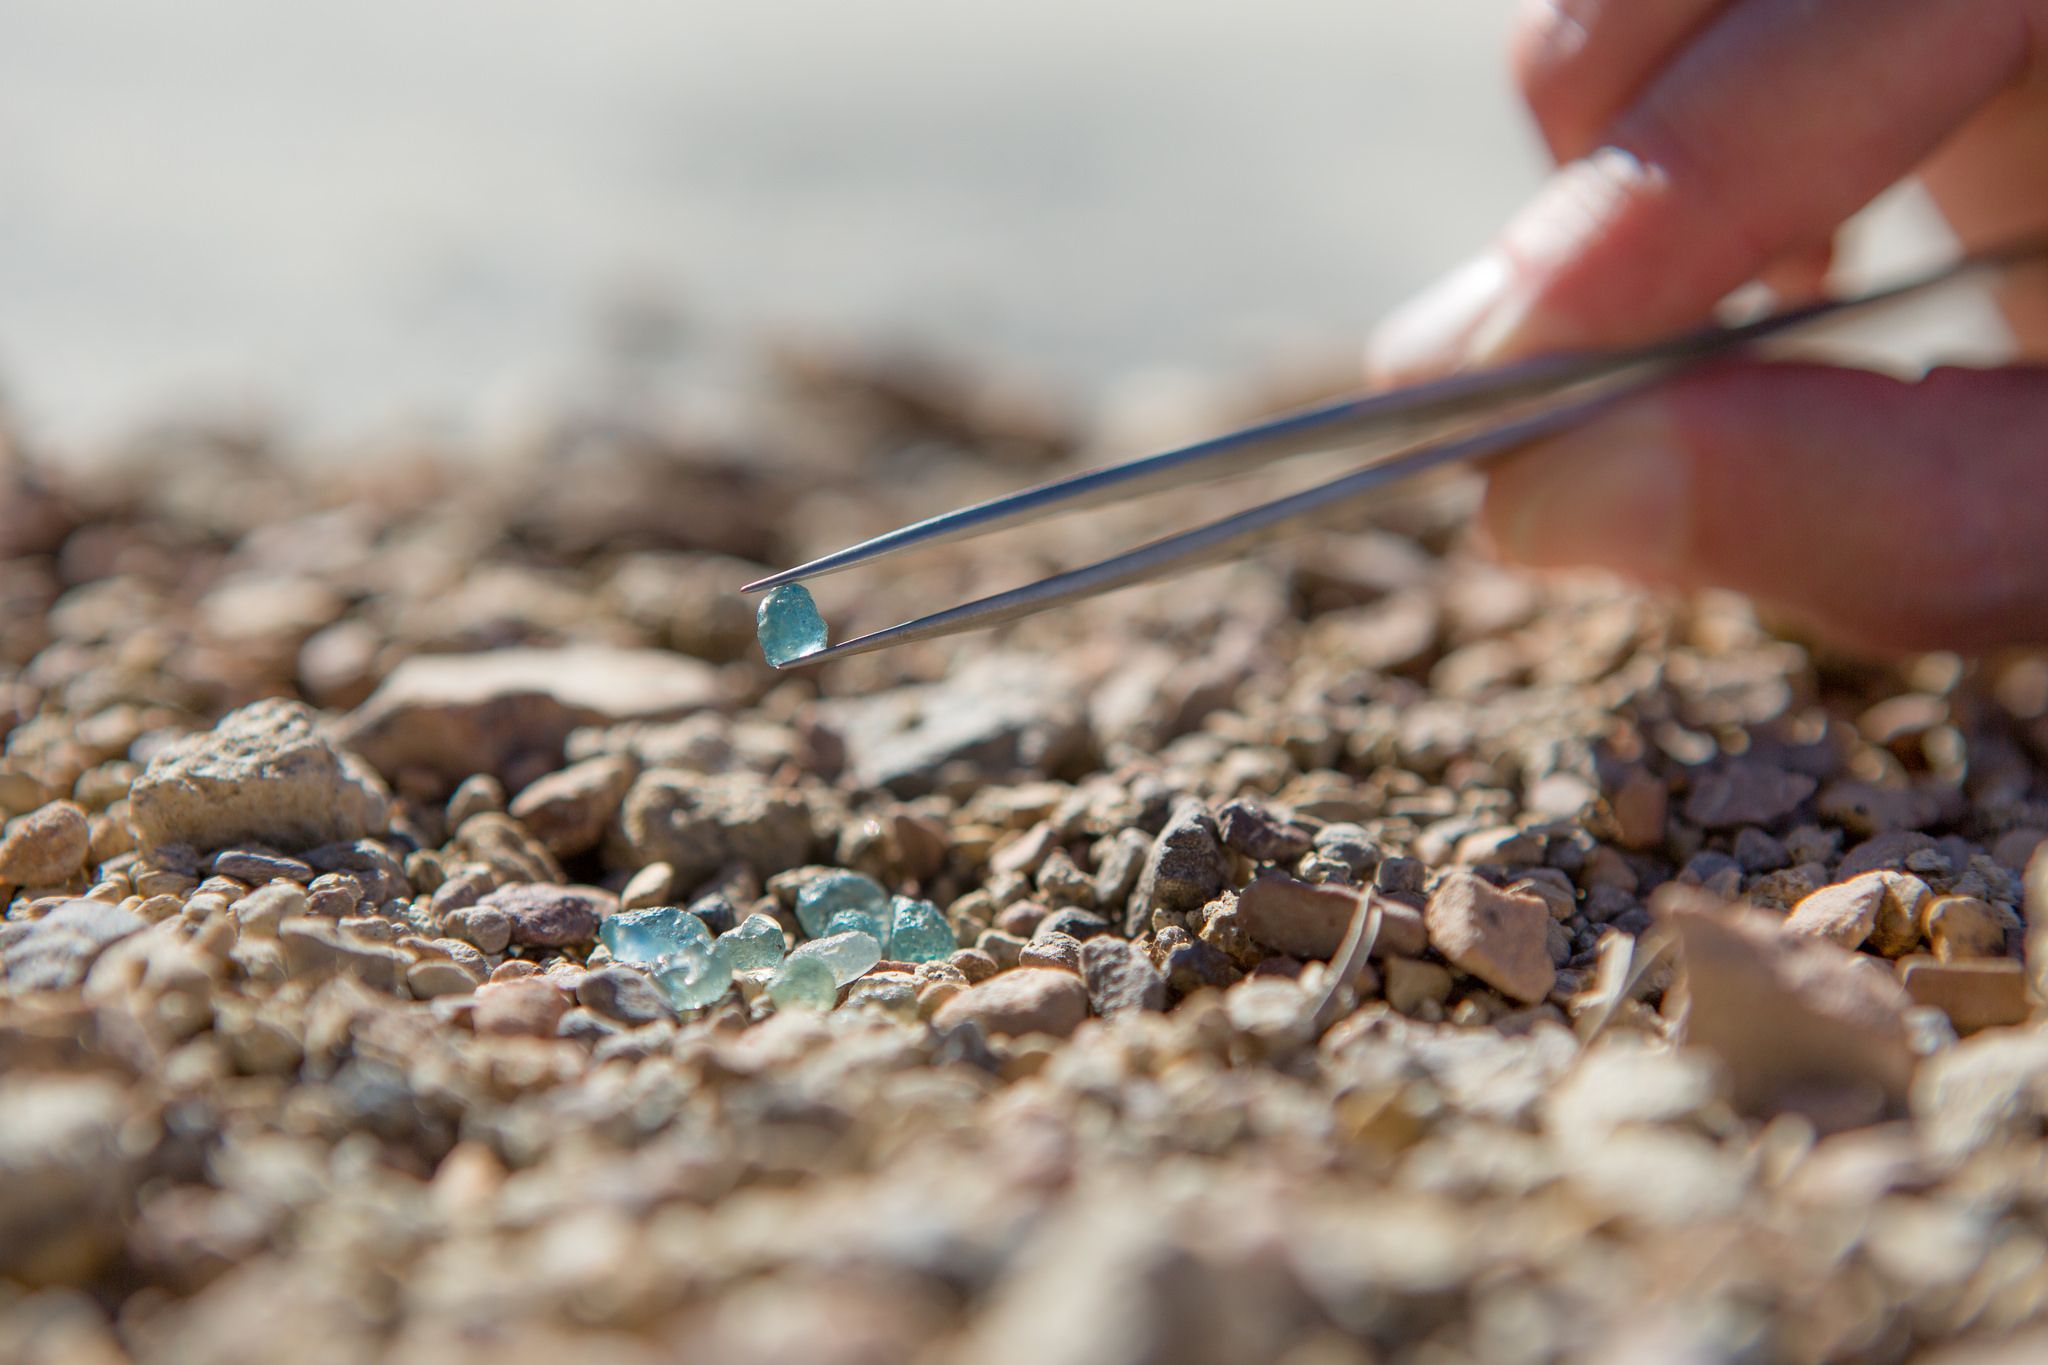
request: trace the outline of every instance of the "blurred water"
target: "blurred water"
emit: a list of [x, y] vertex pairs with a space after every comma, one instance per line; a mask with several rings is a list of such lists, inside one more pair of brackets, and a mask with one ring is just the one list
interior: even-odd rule
[[1499, 69], [1507, 0], [1031, 0], [582, 0], [350, 0], [11, 0], [0, 12], [0, 386], [37, 432], [80, 443], [196, 402], [261, 403], [320, 433], [367, 431], [405, 415], [467, 420], [575, 390], [619, 300], [675, 306], [695, 337], [735, 338], [794, 327], [906, 338], [1020, 362], [1084, 393], [1156, 369], [1224, 374], [1308, 347], [1350, 344], [1377, 313], [1477, 244], [1534, 182], [1538, 163]]

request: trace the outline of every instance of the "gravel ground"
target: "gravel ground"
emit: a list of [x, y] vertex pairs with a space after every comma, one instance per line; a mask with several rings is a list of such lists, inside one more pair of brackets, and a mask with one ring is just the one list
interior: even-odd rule
[[[89, 476], [8, 451], [0, 513], [0, 694], [6, 718], [0, 857], [0, 1359], [28, 1361], [1159, 1362], [1904, 1360], [1939, 1344], [1948, 1362], [2040, 1359], [2048, 1291], [2048, 1032], [2035, 1025], [2026, 915], [2048, 916], [2048, 724], [2048, 661], [1852, 660], [1772, 632], [1735, 600], [1651, 600], [1596, 580], [1530, 581], [1473, 555], [1447, 489], [1233, 566], [978, 636], [778, 677], [759, 661], [739, 583], [769, 566], [1059, 468], [1086, 438], [998, 385], [815, 354], [783, 358], [780, 399], [747, 446], [713, 447], [591, 419], [567, 421], [486, 466], [419, 449], [317, 471], [230, 436], [165, 432]], [[718, 932], [758, 912], [801, 941], [798, 898], [830, 868], [936, 903], [962, 946], [948, 957], [876, 963], [827, 1012], [776, 1005], [755, 975], [709, 1007], [677, 1011], [649, 973], [599, 944], [603, 922], [628, 910], [680, 906]], [[839, 635], [985, 590], [1152, 524], [1146, 511], [927, 556], [820, 588]], [[1382, 918], [1371, 959], [1344, 981], [1329, 964], [1367, 886]], [[1217, 489], [1175, 507], [1180, 521], [1243, 495]]]

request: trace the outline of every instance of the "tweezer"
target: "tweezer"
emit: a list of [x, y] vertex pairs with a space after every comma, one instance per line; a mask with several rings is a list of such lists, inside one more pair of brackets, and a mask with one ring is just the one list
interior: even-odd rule
[[915, 547], [976, 536], [1067, 512], [1243, 473], [1271, 462], [1317, 451], [1362, 447], [1372, 452], [1365, 465], [1342, 477], [1081, 567], [873, 632], [788, 661], [783, 667], [814, 664], [1000, 624], [1206, 564], [1246, 549], [1276, 531], [1430, 470], [1461, 463], [1478, 463], [1579, 424], [1611, 404], [1702, 363], [1832, 316], [1877, 306], [1952, 280], [1967, 271], [2003, 267], [2048, 253], [2048, 238], [2033, 238], [1963, 258], [1871, 292], [1805, 304], [1738, 325], [1712, 325], [1635, 347], [1552, 355], [1321, 405], [1180, 448], [1078, 474], [924, 519], [745, 585], [743, 592], [759, 592], [869, 564]]

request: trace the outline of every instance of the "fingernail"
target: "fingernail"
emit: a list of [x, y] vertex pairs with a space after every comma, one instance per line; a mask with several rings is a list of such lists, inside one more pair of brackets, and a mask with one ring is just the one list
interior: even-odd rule
[[1458, 368], [1471, 333], [1497, 306], [1513, 278], [1508, 260], [1497, 252], [1489, 250], [1455, 270], [1390, 314], [1373, 333], [1367, 348], [1368, 371], [1383, 382], [1403, 382]]
[[1688, 554], [1691, 464], [1654, 400], [1644, 400], [1516, 456], [1491, 472], [1487, 497], [1487, 530], [1503, 556], [1536, 566], [1590, 565], [1613, 569], [1654, 583], [1676, 582]]
[[1500, 363], [1539, 351], [1580, 344], [1572, 323], [1545, 306], [1546, 292], [1558, 271], [1577, 259], [1608, 226], [1625, 203], [1654, 180], [1657, 173], [1623, 150], [1605, 147], [1558, 170], [1530, 202], [1512, 218], [1491, 248], [1394, 312], [1375, 333], [1368, 347], [1368, 370], [1381, 381], [1411, 381], [1465, 368]]

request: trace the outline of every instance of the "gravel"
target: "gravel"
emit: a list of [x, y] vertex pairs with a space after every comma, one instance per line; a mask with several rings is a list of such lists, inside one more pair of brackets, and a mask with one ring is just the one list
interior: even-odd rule
[[[21, 526], [0, 566], [0, 883], [0, 1360], [950, 1360], [1969, 1359], [2048, 1314], [2048, 1046], [2029, 927], [2048, 918], [2048, 662], [1850, 659], [1769, 630], [1732, 599], [1636, 596], [1603, 579], [1522, 579], [1476, 557], [1449, 494], [1270, 548], [1252, 560], [1006, 628], [777, 675], [756, 654], [736, 584], [870, 531], [1063, 469], [1000, 463], [984, 395], [811, 363], [780, 383], [743, 449], [583, 422], [537, 434], [530, 459], [479, 463], [421, 447], [309, 465], [241, 436], [154, 435], [103, 465], [0, 459], [0, 503]], [[678, 966], [617, 961], [598, 929], [620, 910], [685, 913], [802, 950], [801, 894], [835, 872], [932, 906], [961, 949], [922, 963], [860, 955], [776, 990], [770, 951], [677, 997]], [[1101, 553], [1101, 525], [1060, 523], [821, 584], [819, 601], [841, 637]], [[1227, 488], [1125, 515], [1131, 542], [1233, 506]], [[1371, 961], [1337, 982], [1330, 962], [1368, 886], [1383, 917]]]

